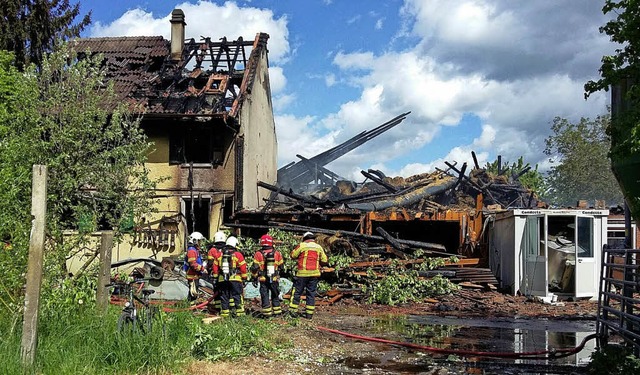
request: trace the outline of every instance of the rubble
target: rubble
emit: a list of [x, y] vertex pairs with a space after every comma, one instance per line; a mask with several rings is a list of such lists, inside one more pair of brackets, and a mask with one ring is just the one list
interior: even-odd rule
[[[351, 281], [372, 272], [382, 277], [393, 260], [409, 268], [419, 270], [419, 277], [430, 278], [438, 274], [456, 283], [488, 290], [496, 289], [497, 281], [488, 266], [488, 247], [486, 237], [486, 212], [511, 208], [537, 207], [541, 204], [534, 192], [524, 187], [518, 180], [529, 168], [514, 174], [499, 165], [497, 176], [478, 166], [476, 155], [472, 153], [474, 167], [467, 172], [467, 163], [445, 162], [445, 168], [404, 178], [386, 176], [382, 171], [371, 169], [361, 172], [365, 179], [362, 183], [343, 179], [327, 168], [327, 164], [401, 122], [410, 112], [406, 112], [369, 131], [364, 132], [331, 149], [309, 158], [299, 155], [300, 161], [286, 165], [278, 170], [278, 181], [275, 185], [259, 180], [257, 185], [272, 192], [261, 209], [236, 211], [229, 222], [223, 224], [249, 237], [257, 237], [272, 228], [295, 233], [310, 231], [321, 235], [318, 240], [330, 254], [351, 256], [355, 261], [339, 270], [339, 282], [349, 285]], [[453, 256], [462, 261], [457, 264], [451, 263], [434, 270], [419, 268], [427, 257], [449, 258]], [[346, 295], [338, 290], [336, 295]]]

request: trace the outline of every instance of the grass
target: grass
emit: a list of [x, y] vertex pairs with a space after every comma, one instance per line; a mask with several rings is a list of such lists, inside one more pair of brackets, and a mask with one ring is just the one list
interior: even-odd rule
[[154, 324], [153, 331], [146, 334], [119, 334], [115, 328], [120, 309], [112, 306], [105, 315], [98, 315], [93, 308], [82, 307], [41, 314], [38, 336], [38, 345], [35, 366], [30, 369], [23, 369], [20, 360], [21, 325], [12, 331], [9, 317], [0, 316], [0, 357], [4, 359], [0, 370], [1, 374], [179, 374], [186, 363], [197, 360], [213, 361], [271, 352], [291, 345], [289, 340], [278, 335], [278, 325], [267, 321], [256, 320], [250, 317], [220, 320], [208, 325], [202, 324], [200, 318], [189, 312], [161, 313], [162, 324]]

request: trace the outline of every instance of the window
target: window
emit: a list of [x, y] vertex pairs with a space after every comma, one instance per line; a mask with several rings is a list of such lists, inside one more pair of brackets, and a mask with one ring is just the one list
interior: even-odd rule
[[170, 135], [170, 164], [181, 164], [188, 163], [222, 165], [224, 154], [224, 141], [223, 132], [214, 130], [210, 125], [189, 125], [174, 128]]
[[593, 235], [594, 219], [587, 217], [578, 217], [577, 220], [578, 227], [577, 232], [577, 244], [578, 246], [577, 251], [578, 257], [594, 257], [594, 246]]

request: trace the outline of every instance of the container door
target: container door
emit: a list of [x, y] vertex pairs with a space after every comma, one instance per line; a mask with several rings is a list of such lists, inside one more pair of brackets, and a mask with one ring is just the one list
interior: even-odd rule
[[576, 216], [576, 252], [575, 281], [576, 279], [575, 293], [576, 297], [593, 297], [596, 295], [598, 278], [598, 272], [596, 272], [595, 251], [595, 222], [594, 217]]
[[525, 295], [546, 296], [548, 292], [546, 254], [545, 216], [526, 216], [525, 227], [521, 244], [521, 253], [524, 259], [524, 276], [523, 280], [524, 284], [521, 288]]

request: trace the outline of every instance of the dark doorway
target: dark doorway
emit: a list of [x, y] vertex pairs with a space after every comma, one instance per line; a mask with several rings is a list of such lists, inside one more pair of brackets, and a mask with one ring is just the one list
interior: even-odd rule
[[194, 198], [193, 199], [187, 198], [183, 199], [185, 206], [184, 213], [186, 217], [188, 233], [191, 233], [195, 231], [199, 232], [208, 239], [210, 234], [209, 231], [210, 225], [209, 221], [210, 215], [210, 206], [211, 202], [210, 198]]

